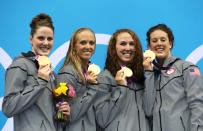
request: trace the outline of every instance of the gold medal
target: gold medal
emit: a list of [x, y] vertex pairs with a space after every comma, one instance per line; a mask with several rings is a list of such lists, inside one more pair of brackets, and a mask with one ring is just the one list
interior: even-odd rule
[[48, 57], [46, 56], [37, 56], [36, 59], [38, 61], [39, 65], [47, 65], [47, 63], [49, 67], [50, 66], [50, 62], [51, 63]]
[[156, 56], [154, 52], [150, 50], [146, 50], [143, 55], [145, 56], [143, 57], [151, 57], [152, 61], [154, 60]]
[[133, 74], [132, 70], [129, 68], [125, 66], [124, 67], [123, 66], [121, 70], [125, 71], [124, 72], [124, 75], [127, 77], [131, 77]]
[[98, 75], [100, 72], [100, 67], [98, 65], [94, 64], [90, 64], [88, 68], [88, 71], [90, 71], [94, 72], [95, 75]]

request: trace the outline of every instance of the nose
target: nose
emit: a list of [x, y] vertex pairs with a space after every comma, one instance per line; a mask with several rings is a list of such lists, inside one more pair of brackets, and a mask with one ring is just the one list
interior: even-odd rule
[[89, 43], [88, 42], [87, 44], [83, 46], [87, 49], [91, 48], [90, 47]]
[[126, 46], [126, 50], [130, 50], [130, 45], [129, 42]]
[[89, 42], [86, 44], [86, 48], [90, 49], [92, 46]]
[[48, 45], [48, 40], [46, 38], [44, 41], [44, 45]]
[[159, 44], [157, 45], [161, 45], [162, 43], [160, 39], [159, 39], [157, 43]]

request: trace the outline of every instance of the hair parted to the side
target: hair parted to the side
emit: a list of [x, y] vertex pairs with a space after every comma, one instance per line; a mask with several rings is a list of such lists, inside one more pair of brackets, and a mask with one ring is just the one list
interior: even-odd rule
[[51, 28], [53, 31], [54, 33], [54, 28], [52, 20], [50, 16], [46, 14], [42, 13], [39, 14], [33, 18], [30, 24], [31, 30], [31, 36], [33, 36], [36, 32], [36, 31], [39, 27], [44, 26]]
[[120, 65], [118, 63], [119, 58], [118, 57], [116, 50], [116, 46], [117, 38], [119, 34], [127, 32], [128, 33], [131, 35], [133, 40], [134, 40], [135, 45], [135, 55], [131, 62], [130, 61], [128, 65], [125, 65], [132, 69], [133, 73], [137, 80], [137, 82], [142, 83], [144, 82], [143, 65], [143, 58], [142, 47], [140, 41], [138, 37], [132, 30], [128, 29], [119, 29], [112, 35], [109, 42], [107, 54], [107, 58], [105, 64], [105, 69], [109, 70], [114, 77], [116, 76], [117, 71], [121, 69]]
[[78, 38], [78, 34], [84, 31], [88, 31], [87, 30], [93, 33], [96, 41], [95, 33], [90, 29], [88, 28], [80, 28], [74, 32], [71, 37], [69, 45], [69, 48], [67, 52], [65, 60], [61, 68], [61, 69], [65, 67], [66, 65], [70, 64], [73, 68], [76, 74], [78, 71], [78, 74], [81, 79], [83, 83], [84, 85], [85, 83], [85, 76], [83, 75], [82, 66], [80, 62], [79, 61], [79, 60], [76, 50], [75, 46], [77, 42]]
[[173, 48], [174, 38], [174, 36], [171, 29], [166, 25], [164, 24], [159, 24], [157, 25], [152, 27], [148, 30], [146, 36], [147, 34], [147, 41], [149, 46], [150, 42], [150, 37], [151, 33], [155, 31], [156, 30], [161, 30], [165, 32], [166, 33], [167, 33], [169, 39], [170, 40], [168, 41], [172, 43], [172, 47], [171, 50]]

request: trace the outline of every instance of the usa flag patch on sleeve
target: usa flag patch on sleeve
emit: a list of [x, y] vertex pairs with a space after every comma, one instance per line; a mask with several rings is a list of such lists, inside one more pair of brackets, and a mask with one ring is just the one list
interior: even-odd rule
[[191, 76], [200, 75], [200, 72], [198, 68], [196, 67], [192, 69], [190, 69], [190, 74]]

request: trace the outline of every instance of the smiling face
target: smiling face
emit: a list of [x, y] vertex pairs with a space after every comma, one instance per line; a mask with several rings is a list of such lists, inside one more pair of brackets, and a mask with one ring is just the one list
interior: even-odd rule
[[35, 55], [48, 56], [50, 53], [52, 49], [53, 45], [53, 30], [51, 28], [44, 26], [39, 27], [36, 31], [36, 33], [30, 36], [30, 42], [32, 45], [32, 51]]
[[156, 54], [156, 57], [158, 61], [162, 61], [163, 60], [171, 57], [171, 52], [172, 44], [169, 40], [167, 33], [161, 30], [157, 30], [153, 31], [150, 35], [150, 44], [148, 45], [151, 50]]
[[77, 39], [75, 47], [77, 54], [78, 57], [82, 63], [86, 63], [90, 61], [89, 60], [93, 54], [95, 49], [96, 43], [95, 37], [93, 33], [92, 32], [88, 30], [85, 30], [83, 31], [78, 34], [77, 35]]
[[122, 33], [121, 33], [117, 36], [116, 43], [116, 51], [119, 59], [118, 63], [121, 65], [119, 66], [126, 65], [131, 61], [135, 54], [135, 43], [130, 34], [126, 32]]

